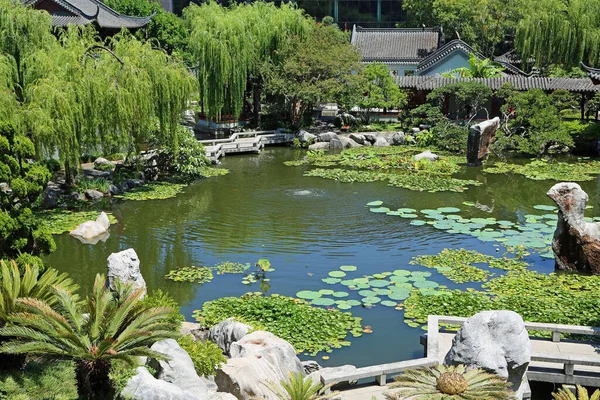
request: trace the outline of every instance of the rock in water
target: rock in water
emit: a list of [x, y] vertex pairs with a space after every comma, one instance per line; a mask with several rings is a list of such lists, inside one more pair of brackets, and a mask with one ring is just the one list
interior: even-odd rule
[[600, 275], [600, 223], [589, 223], [584, 220], [585, 208], [589, 198], [577, 183], [569, 182], [562, 182], [553, 186], [546, 194], [555, 201], [559, 208], [557, 225], [552, 242], [552, 247], [555, 257], [555, 268], [559, 270], [581, 271]]
[[115, 291], [115, 281], [119, 280], [123, 283], [133, 283], [134, 287], [138, 288], [142, 287], [146, 291], [146, 283], [140, 271], [140, 261], [134, 249], [128, 249], [117, 253], [112, 253], [107, 259], [108, 274], [107, 275], [107, 285], [111, 290]]
[[95, 221], [88, 221], [79, 225], [79, 226], [69, 233], [70, 235], [87, 240], [92, 240], [97, 237], [104, 235], [107, 233], [110, 226], [110, 222], [105, 212], [101, 212]]
[[498, 128], [500, 121], [498, 117], [492, 118], [494, 119], [484, 121], [478, 124], [471, 126], [469, 130], [467, 156], [467, 166], [479, 166], [489, 153], [489, 146], [494, 141], [496, 132]]
[[523, 321], [520, 315], [512, 311], [501, 310], [499, 311], [484, 311], [476, 314], [467, 320], [453, 339], [453, 343], [443, 362], [447, 365], [454, 365], [463, 364], [469, 367], [480, 368], [505, 378], [512, 386], [515, 392], [521, 383], [530, 361], [531, 353], [531, 343]]
[[212, 327], [209, 331], [208, 339], [217, 344], [226, 355], [229, 355], [231, 344], [240, 340], [247, 335], [251, 328], [250, 326], [237, 321], [233, 318], [229, 318]]
[[432, 161], [436, 161], [440, 158], [439, 157], [437, 154], [433, 153], [429, 150], [427, 150], [423, 152], [414, 156], [415, 161], [418, 161], [424, 158], [429, 160]]
[[159, 360], [151, 359], [149, 365], [156, 370], [158, 379], [171, 383], [185, 391], [188, 392], [198, 399], [203, 400], [208, 399], [208, 393], [206, 385], [197, 374], [192, 360], [186, 351], [182, 349], [174, 339], [165, 339], [152, 344], [151, 349], [167, 356], [167, 360]]

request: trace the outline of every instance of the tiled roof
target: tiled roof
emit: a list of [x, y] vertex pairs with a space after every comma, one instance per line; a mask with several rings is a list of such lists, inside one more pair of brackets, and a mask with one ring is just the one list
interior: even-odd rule
[[437, 76], [397, 76], [397, 84], [402, 88], [421, 90], [429, 91], [438, 88], [454, 83], [475, 81], [482, 83], [494, 90], [501, 88], [504, 84], [509, 83], [513, 85], [516, 90], [523, 91], [531, 89], [540, 89], [546, 91], [563, 90], [567, 90], [571, 92], [595, 92], [600, 91], [600, 85], [595, 85], [591, 79], [587, 78], [563, 78], [529, 77], [512, 75], [494, 78], [448, 78], [435, 75]]
[[596, 81], [600, 81], [600, 69], [592, 68], [587, 66], [581, 62], [580, 61], [580, 66], [583, 70], [587, 72], [589, 77], [593, 80]]
[[360, 49], [363, 61], [419, 61], [426, 57], [437, 49], [441, 38], [439, 29], [428, 28], [418, 29], [399, 29], [389, 28], [383, 29], [377, 28], [369, 29], [355, 26], [353, 30], [351, 43]]
[[[131, 29], [143, 27], [149, 23], [153, 16], [143, 17], [133, 17], [120, 14], [106, 5], [101, 0], [49, 0], [54, 2], [63, 8], [75, 14], [71, 16], [57, 15], [52, 15], [52, 21], [54, 26], [65, 26], [70, 23], [77, 24], [87, 24], [95, 20], [101, 28], [115, 29], [119, 29], [123, 27]], [[25, 3], [34, 7], [43, 0], [26, 0]]]

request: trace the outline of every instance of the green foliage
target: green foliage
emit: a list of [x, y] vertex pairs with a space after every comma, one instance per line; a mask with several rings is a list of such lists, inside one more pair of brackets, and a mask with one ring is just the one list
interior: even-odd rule
[[90, 189], [99, 191], [103, 193], [107, 193], [111, 182], [105, 178], [94, 178], [90, 179], [84, 178], [78, 181], [77, 185], [77, 189], [81, 192], [83, 192]]
[[171, 311], [167, 320], [172, 325], [171, 329], [175, 332], [179, 332], [181, 325], [185, 321], [185, 317], [180, 312], [180, 306], [175, 299], [166, 292], [164, 292], [160, 289], [156, 289], [139, 301], [137, 306], [139, 310], [144, 310], [156, 308], [169, 308]]
[[155, 182], [151, 183], [148, 183], [142, 186], [137, 187], [121, 195], [113, 196], [127, 200], [141, 201], [146, 200], [160, 200], [172, 198], [183, 191], [183, 189], [188, 185], [179, 183], [165, 182]]
[[359, 76], [362, 80], [362, 86], [360, 92], [365, 93], [357, 104], [360, 108], [364, 110], [363, 117], [366, 123], [370, 124], [370, 113], [372, 109], [402, 109], [407, 103], [407, 94], [399, 89], [386, 64], [375, 62], [367, 64], [359, 73]]
[[534, 89], [523, 92], [513, 92], [507, 99], [502, 109], [510, 118], [507, 124], [497, 134], [497, 138], [494, 147], [504, 150], [515, 150], [522, 153], [539, 156], [549, 152], [552, 147], [568, 148], [573, 146], [573, 140], [567, 131], [562, 127], [558, 109], [554, 103], [554, 99], [539, 89]]
[[250, 268], [250, 264], [248, 263], [245, 264], [226, 261], [212, 267], [217, 270], [217, 274], [238, 274], [243, 273]]
[[469, 81], [471, 82], [464, 82], [454, 83], [435, 89], [427, 95], [427, 102], [433, 106], [437, 106], [440, 110], [449, 102], [454, 105], [454, 109], [450, 110], [450, 114], [456, 114], [456, 119], [471, 120], [479, 111], [484, 110], [492, 94], [491, 90], [484, 84], [479, 82]]
[[110, 370], [108, 375], [112, 389], [113, 393], [115, 394], [113, 398], [116, 400], [120, 400], [119, 394], [122, 392], [130, 378], [131, 378], [137, 374], [136, 367], [129, 364], [120, 360], [117, 360], [111, 363]]
[[78, 400], [74, 363], [70, 361], [64, 361], [44, 363], [38, 363], [30, 361], [23, 367], [0, 371], [0, 399], [3, 400]]
[[431, 128], [431, 131], [435, 133], [435, 146], [448, 151], [459, 153], [466, 153], [467, 147], [469, 129], [465, 126], [459, 125], [445, 121], [445, 122], [438, 124]]
[[492, 166], [486, 167], [485, 172], [498, 174], [503, 173], [515, 173], [523, 175], [529, 179], [536, 180], [571, 181], [587, 181], [596, 179], [594, 175], [600, 174], [600, 162], [596, 161], [585, 161], [573, 163], [569, 163], [554, 161], [542, 160], [536, 160], [526, 164], [513, 164], [501, 162], [497, 162]]
[[182, 126], [177, 127], [178, 145], [177, 149], [167, 146], [163, 146], [158, 149], [157, 161], [158, 166], [162, 173], [184, 177], [190, 179], [201, 177], [207, 175], [208, 168], [211, 164], [210, 160], [206, 157], [206, 153], [202, 144], [197, 140], [192, 132]]
[[271, 270], [271, 265], [269, 260], [265, 258], [260, 258], [256, 263], [256, 265], [261, 272], [264, 273]]
[[165, 279], [167, 279], [179, 282], [205, 283], [210, 282], [213, 278], [213, 274], [212, 269], [207, 267], [188, 266], [186, 267], [180, 267], [176, 269], [171, 271], [165, 275]]
[[282, 98], [288, 111], [288, 118], [292, 126], [298, 127], [302, 124], [305, 112], [318, 103], [339, 100], [343, 103], [351, 102], [348, 87], [354, 88], [349, 91], [354, 93], [359, 81], [358, 77], [355, 73], [359, 68], [360, 55], [355, 47], [350, 44], [346, 34], [333, 25], [326, 26], [320, 25], [313, 29], [304, 37], [299, 36], [294, 39], [280, 66], [272, 65], [268, 68], [266, 75], [266, 87], [267, 91]]
[[306, 380], [302, 373], [292, 373], [290, 372], [287, 380], [282, 380], [279, 384], [269, 381], [262, 383], [271, 391], [272, 391], [279, 400], [324, 400], [338, 395], [340, 393], [334, 392], [335, 393], [324, 394], [326, 390], [330, 388], [331, 384], [325, 387], [319, 382], [313, 382], [312, 378], [308, 377]]
[[291, 343], [297, 352], [306, 352], [314, 354], [320, 351], [350, 345], [344, 340], [349, 331], [360, 333], [362, 328], [360, 323], [361, 319], [339, 310], [328, 310], [311, 306], [302, 300], [276, 295], [268, 297], [253, 293], [248, 293], [239, 298], [232, 297], [222, 298], [204, 303], [202, 310], [196, 310], [193, 315], [198, 321], [207, 327], [211, 327], [228, 318], [234, 317], [255, 327], [263, 327], [270, 332]]
[[[73, 230], [80, 224], [90, 220], [94, 220], [98, 217], [99, 211], [76, 211], [58, 208], [57, 209], [47, 210], [37, 210], [34, 215], [35, 219], [48, 230], [51, 234], [56, 235]], [[106, 212], [107, 215], [111, 224], [116, 224], [117, 220], [111, 212]]]
[[486, 372], [481, 369], [468, 369], [463, 365], [450, 366], [438, 365], [433, 367], [408, 370], [402, 374], [394, 377], [394, 383], [389, 387], [399, 390], [384, 394], [387, 400], [399, 400], [408, 398], [416, 400], [426, 400], [434, 398], [441, 398], [449, 400], [468, 400], [473, 399], [506, 400], [514, 399], [515, 394], [510, 389], [510, 384], [495, 374]]
[[91, 296], [81, 303], [78, 296], [63, 287], [54, 286], [53, 292], [57, 299], [55, 306], [51, 307], [47, 302], [34, 298], [18, 298], [14, 304], [25, 312], [10, 314], [6, 327], [0, 328], [0, 336], [11, 338], [0, 346], [0, 352], [11, 354], [31, 354], [42, 358], [72, 360], [76, 363], [78, 386], [78, 393], [81, 397], [93, 399], [105, 399], [112, 392], [108, 376], [112, 360], [121, 360], [136, 366], [136, 356], [144, 356], [162, 358], [161, 354], [150, 350], [149, 346], [158, 340], [175, 337], [168, 320], [171, 308], [154, 308], [138, 312], [136, 307], [143, 294], [143, 288], [134, 290], [131, 286], [119, 285], [117, 294], [113, 294], [105, 285], [105, 277], [97, 274]]
[[208, 340], [203, 343], [200, 341], [194, 341], [189, 334], [178, 339], [178, 343], [190, 356], [194, 364], [195, 369], [199, 376], [207, 377], [215, 375], [217, 369], [221, 367], [222, 364], [226, 363], [226, 359], [221, 350], [217, 344]]
[[490, 78], [502, 76], [502, 72], [504, 69], [496, 65], [488, 58], [481, 60], [474, 54], [470, 53], [468, 62], [469, 66], [457, 68], [452, 70], [447, 73], [442, 74], [443, 76], [448, 77], [475, 78]]
[[587, 389], [577, 384], [577, 396], [570, 390], [564, 386], [557, 391], [552, 393], [552, 398], [555, 400], [600, 400], [600, 390], [594, 391], [590, 398], [590, 396]]

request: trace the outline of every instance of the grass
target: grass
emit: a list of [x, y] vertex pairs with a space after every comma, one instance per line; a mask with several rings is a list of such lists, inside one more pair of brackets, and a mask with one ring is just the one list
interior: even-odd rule
[[78, 182], [77, 186], [80, 191], [93, 190], [97, 190], [103, 193], [107, 193], [108, 189], [112, 182], [104, 178], [99, 178], [87, 179], [83, 178]]
[[69, 361], [60, 361], [43, 364], [32, 362], [27, 363], [24, 368], [18, 368], [0, 371], [0, 400], [74, 400], [78, 399], [75, 375], [74, 363]]

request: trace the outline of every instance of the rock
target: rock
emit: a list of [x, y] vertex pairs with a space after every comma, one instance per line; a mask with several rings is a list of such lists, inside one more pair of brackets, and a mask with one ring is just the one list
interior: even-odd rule
[[119, 280], [124, 283], [132, 282], [135, 288], [142, 288], [146, 289], [146, 283], [139, 269], [140, 261], [135, 251], [131, 248], [117, 253], [112, 253], [107, 259], [107, 265], [108, 269], [107, 278], [107, 285], [111, 290], [115, 291], [115, 280]]
[[577, 183], [569, 182], [562, 182], [553, 186], [546, 194], [555, 201], [559, 209], [557, 225], [552, 242], [552, 247], [555, 257], [555, 269], [584, 272], [600, 275], [600, 223], [594, 222], [585, 222], [584, 217], [585, 208], [589, 198]]
[[314, 150], [312, 151], [319, 150], [329, 150], [329, 142], [320, 142], [309, 145], [308, 150]]
[[196, 121], [195, 112], [192, 110], [187, 110], [181, 115], [180, 120], [180, 124], [186, 127], [193, 128], [196, 126]]
[[111, 184], [108, 189], [108, 192], [111, 196], [123, 194], [124, 192], [120, 186], [120, 185]]
[[512, 311], [502, 310], [498, 311], [484, 311], [476, 314], [467, 320], [453, 339], [453, 343], [443, 362], [447, 365], [463, 364], [473, 368], [480, 368], [504, 378], [512, 384], [513, 390], [517, 390], [521, 383], [530, 361], [531, 353], [531, 343], [523, 321], [520, 315]]
[[487, 158], [489, 151], [489, 147], [494, 141], [496, 132], [499, 126], [500, 120], [497, 116], [493, 119], [484, 121], [478, 124], [471, 126], [469, 130], [467, 154], [467, 166], [479, 166], [485, 158]]
[[295, 349], [286, 341], [269, 332], [263, 331], [256, 331], [246, 335], [238, 341], [231, 344], [230, 353], [232, 358], [249, 357], [257, 357], [267, 360], [270, 364], [274, 366], [281, 375], [281, 379], [287, 379], [289, 372], [295, 373], [303, 371], [302, 362], [297, 358]]
[[[325, 373], [345, 373], [349, 374], [353, 373], [356, 369], [356, 367], [352, 365], [341, 365], [343, 366], [322, 368], [309, 374], [306, 378], [311, 378], [313, 382], [321, 382], [321, 375]], [[349, 385], [353, 385], [357, 383], [357, 381], [347, 381], [345, 382], [339, 382], [336, 386], [340, 385], [341, 386]]]
[[95, 159], [93, 163], [94, 167], [95, 168], [99, 170], [104, 170], [104, 168], [113, 169], [115, 168], [115, 164], [113, 162], [101, 157]]
[[128, 179], [124, 181], [123, 182], [121, 186], [124, 191], [128, 191], [136, 187], [142, 186], [144, 185], [144, 181], [140, 179]]
[[302, 143], [314, 143], [316, 138], [316, 136], [304, 130], [300, 130], [296, 135], [296, 138]]
[[387, 147], [390, 145], [388, 141], [383, 137], [377, 137], [376, 141], [374, 142], [373, 146], [378, 147]]
[[186, 351], [182, 349], [174, 339], [166, 339], [155, 342], [150, 349], [163, 354], [169, 359], [163, 360], [159, 360], [151, 359], [147, 364], [156, 370], [158, 379], [171, 383], [185, 391], [189, 392], [197, 399], [208, 399], [208, 393], [206, 384], [201, 380], [196, 372], [193, 361]]
[[82, 243], [85, 244], [89, 244], [94, 245], [100, 242], [100, 241], [105, 242], [110, 237], [110, 233], [109, 232], [105, 232], [101, 234], [90, 238], [86, 238], [79, 236], [73, 236], [77, 239]]
[[373, 144], [376, 142], [377, 138], [378, 137], [374, 134], [368, 133], [365, 134], [362, 135], [364, 136], [366, 141], [371, 142], [369, 143]]
[[4, 182], [1, 182], [0, 185], [0, 192], [10, 195], [13, 192], [8, 183]]
[[237, 399], [233, 394], [229, 393], [222, 392], [218, 392], [211, 395], [210, 395], [209, 399], [212, 400], [237, 400]]
[[197, 400], [199, 398], [173, 384], [154, 378], [145, 367], [138, 367], [136, 375], [129, 379], [121, 394], [124, 398], [136, 400]]
[[96, 190], [90, 189], [89, 189], [85, 191], [85, 197], [89, 199], [90, 200], [96, 200], [100, 199], [104, 197], [104, 194], [101, 192]]
[[335, 116], [334, 121], [334, 125], [339, 128], [343, 126], [348, 126], [353, 127], [358, 125], [358, 120], [352, 114], [346, 113], [342, 113]]
[[329, 142], [333, 139], [336, 138], [337, 140], [338, 136], [335, 132], [325, 132], [327, 133], [322, 133], [316, 136], [316, 141], [319, 142]]
[[302, 361], [302, 365], [304, 370], [305, 375], [307, 375], [311, 374], [311, 373], [319, 370], [322, 369], [321, 365], [317, 362], [313, 360], [309, 360], [307, 361]]
[[414, 127], [412, 128], [411, 129], [412, 134], [415, 134], [420, 132], [421, 130], [420, 128]]
[[389, 144], [396, 146], [404, 145], [406, 142], [406, 138], [404, 132], [396, 132], [398, 133], [394, 133], [391, 139], [391, 143]]
[[[43, 208], [53, 208], [57, 206], [59, 196], [61, 191], [59, 186], [53, 182], [48, 182], [47, 186], [43, 191], [41, 200], [40, 205]], [[5, 185], [10, 189], [7, 184]]]
[[340, 137], [340, 139], [345, 149], [353, 148], [362, 147], [362, 145], [349, 138], [345, 137]]
[[366, 140], [365, 141], [363, 145], [363, 146], [368, 147], [372, 146], [372, 143], [370, 141]]
[[212, 376], [205, 377], [201, 376], [199, 377], [202, 382], [204, 383], [207, 388], [209, 395], [210, 398], [212, 398], [211, 396], [216, 393], [218, 392], [218, 388], [216, 384], [214, 379], [214, 375]]
[[229, 318], [212, 327], [209, 331], [208, 338], [217, 344], [226, 355], [230, 355], [230, 350], [231, 344], [238, 341], [248, 334], [251, 326], [242, 323], [237, 321], [233, 318]]
[[216, 373], [215, 381], [220, 391], [231, 393], [238, 399], [264, 398], [268, 400], [278, 400], [261, 382], [268, 381], [278, 384], [282, 380], [287, 380], [290, 373], [303, 372], [303, 367], [292, 346], [287, 342], [268, 332], [262, 331], [256, 331], [245, 336], [240, 340], [232, 344], [230, 349], [231, 357]]
[[94, 169], [87, 169], [87, 168], [82, 170], [84, 176], [89, 177], [94, 179], [101, 178], [105, 178], [110, 179], [112, 176], [112, 171], [108, 170], [106, 171], [102, 171]]
[[431, 126], [429, 125], [424, 124], [420, 124], [419, 127], [420, 130], [427, 130], [431, 128]]
[[78, 237], [89, 240], [105, 234], [107, 233], [110, 226], [110, 222], [105, 212], [101, 212], [95, 221], [88, 221], [79, 225], [79, 226], [69, 233], [70, 235]]
[[357, 143], [363, 145], [365, 141], [366, 140], [364, 135], [355, 133], [351, 133], [348, 137]]
[[427, 150], [423, 152], [414, 156], [415, 161], [418, 161], [424, 158], [429, 160], [432, 161], [436, 161], [440, 158], [439, 157], [437, 154], [433, 153], [429, 150]]
[[329, 149], [332, 150], [342, 150], [344, 149], [344, 145], [340, 138], [338, 137], [334, 137], [336, 138], [332, 138], [330, 142], [329, 140]]
[[85, 196], [81, 193], [77, 192], [73, 192], [71, 195], [71, 198], [75, 201], [85, 201]]

